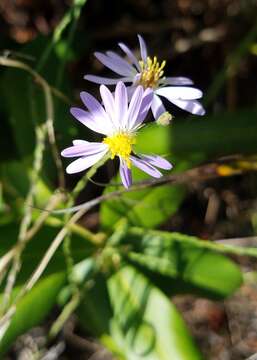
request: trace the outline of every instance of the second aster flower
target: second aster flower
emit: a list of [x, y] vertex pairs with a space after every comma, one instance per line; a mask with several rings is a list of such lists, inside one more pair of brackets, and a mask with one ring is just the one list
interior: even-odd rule
[[100, 85], [100, 93], [102, 98], [103, 106], [91, 95], [86, 92], [81, 92], [81, 98], [88, 111], [78, 108], [71, 108], [71, 112], [74, 117], [83, 124], [92, 130], [105, 136], [101, 142], [90, 142], [83, 140], [74, 140], [72, 146], [63, 150], [61, 154], [65, 157], [79, 157], [66, 168], [67, 173], [71, 174], [83, 171], [92, 166], [99, 161], [109, 152], [111, 158], [118, 157], [120, 161], [120, 174], [122, 182], [127, 189], [132, 182], [131, 168], [132, 164], [156, 179], [163, 175], [157, 168], [168, 170], [173, 166], [165, 159], [156, 155], [135, 154], [133, 150], [133, 146], [136, 142], [136, 133], [144, 120], [152, 103], [153, 91], [149, 88], [144, 90], [142, 86], [137, 86], [129, 102], [127, 89], [122, 81], [117, 83], [114, 96], [106, 86]]
[[98, 60], [107, 67], [119, 75], [119, 78], [105, 78], [100, 76], [88, 75], [84, 77], [87, 80], [97, 83], [109, 85], [116, 84], [119, 80], [131, 84], [127, 91], [132, 94], [136, 86], [141, 85], [146, 89], [152, 89], [154, 93], [151, 108], [153, 115], [156, 120], [171, 117], [164, 107], [161, 97], [165, 98], [172, 103], [182, 109], [196, 115], [204, 115], [206, 112], [198, 100], [203, 96], [202, 91], [191, 86], [194, 83], [189, 78], [183, 77], [164, 77], [165, 60], [159, 63], [156, 57], [151, 58], [148, 54], [147, 48], [144, 40], [142, 36], [138, 35], [140, 47], [140, 59], [137, 59], [131, 50], [124, 43], [119, 43], [120, 47], [124, 52], [129, 60], [126, 60], [116, 53], [111, 51], [105, 53], [96, 52], [95, 55]]

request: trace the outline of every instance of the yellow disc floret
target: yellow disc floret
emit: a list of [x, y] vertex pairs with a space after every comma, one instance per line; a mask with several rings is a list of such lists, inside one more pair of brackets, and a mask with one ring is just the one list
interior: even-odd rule
[[157, 60], [157, 58], [155, 55], [153, 59], [149, 58], [148, 56], [146, 62], [142, 61], [143, 60], [139, 61], [139, 63], [141, 70], [141, 76], [138, 82], [138, 84], [142, 85], [145, 88], [149, 88], [147, 87], [153, 88], [157, 86], [160, 79], [163, 75], [164, 73], [163, 68], [165, 67], [166, 61], [162, 61], [161, 65]]
[[124, 159], [129, 169], [131, 165], [130, 155], [132, 151], [132, 147], [136, 142], [136, 138], [134, 134], [131, 134], [122, 132], [116, 134], [112, 136], [105, 137], [103, 140], [103, 143], [107, 144], [111, 153], [111, 156], [112, 160], [115, 156], [119, 156]]

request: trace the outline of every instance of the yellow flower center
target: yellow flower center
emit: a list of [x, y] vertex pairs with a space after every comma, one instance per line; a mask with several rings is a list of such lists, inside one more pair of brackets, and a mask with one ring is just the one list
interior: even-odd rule
[[163, 68], [165, 67], [166, 61], [162, 61], [161, 65], [157, 60], [157, 58], [155, 55], [153, 59], [149, 57], [147, 57], [147, 61], [145, 62], [141, 60], [139, 63], [141, 70], [141, 76], [138, 82], [138, 84], [142, 85], [145, 89], [149, 87], [153, 88], [157, 86], [160, 78], [162, 77], [164, 73]]
[[107, 144], [111, 153], [111, 156], [112, 160], [115, 156], [119, 156], [122, 157], [125, 161], [129, 169], [130, 167], [131, 169], [131, 164], [130, 155], [132, 151], [132, 145], [136, 143], [136, 139], [135, 135], [121, 132], [116, 134], [112, 136], [105, 137], [103, 140], [103, 143]]

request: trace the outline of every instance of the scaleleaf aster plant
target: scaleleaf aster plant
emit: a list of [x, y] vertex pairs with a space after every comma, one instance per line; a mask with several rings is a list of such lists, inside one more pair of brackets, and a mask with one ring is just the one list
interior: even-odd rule
[[167, 112], [163, 104], [161, 97], [165, 98], [172, 103], [182, 109], [196, 115], [205, 115], [205, 110], [198, 100], [202, 97], [202, 91], [196, 88], [189, 86], [193, 84], [191, 79], [184, 77], [164, 77], [164, 70], [166, 61], [158, 62], [157, 57], [149, 57], [146, 45], [142, 36], [138, 35], [140, 48], [141, 59], [138, 60], [130, 49], [123, 43], [118, 44], [125, 54], [128, 60], [123, 58], [115, 52], [109, 51], [105, 53], [95, 52], [95, 56], [100, 62], [120, 76], [120, 78], [108, 78], [92, 75], [85, 75], [85, 79], [96, 83], [110, 85], [115, 84], [119, 81], [132, 84], [128, 88], [128, 95], [132, 94], [136, 86], [141, 85], [145, 89], [152, 89], [154, 94], [151, 106], [151, 109], [155, 119], [165, 123], [167, 120], [171, 120], [172, 116]]
[[72, 146], [63, 150], [61, 154], [65, 157], [79, 157], [66, 168], [66, 172], [70, 174], [80, 172], [85, 170], [92, 166], [109, 153], [111, 158], [118, 156], [120, 163], [119, 169], [122, 182], [127, 189], [132, 184], [131, 167], [133, 165], [155, 178], [159, 178], [163, 175], [157, 168], [168, 170], [173, 166], [165, 159], [156, 155], [135, 154], [133, 150], [133, 146], [136, 142], [136, 134], [147, 114], [152, 103], [153, 96], [153, 92], [150, 88], [144, 89], [141, 85], [137, 86], [130, 101], [128, 97], [127, 89], [123, 82], [119, 81], [116, 86], [114, 96], [106, 86], [101, 85], [100, 90], [103, 106], [91, 95], [85, 91], [80, 93], [81, 98], [88, 111], [75, 107], [71, 108], [71, 114], [79, 121], [90, 129], [105, 136], [101, 142], [90, 142], [83, 140], [74, 140]]

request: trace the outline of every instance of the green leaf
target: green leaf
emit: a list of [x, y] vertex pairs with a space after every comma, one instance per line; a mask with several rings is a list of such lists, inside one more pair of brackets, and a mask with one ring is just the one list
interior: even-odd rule
[[158, 231], [145, 231], [145, 229], [133, 228], [124, 237], [123, 243], [129, 244], [132, 250], [126, 255], [130, 261], [144, 272], [160, 287], [168, 294], [183, 293], [195, 293], [199, 295], [213, 298], [223, 298], [230, 295], [242, 285], [242, 274], [238, 266], [231, 260], [225, 256], [209, 249], [205, 246], [207, 242], [194, 237], [188, 236], [183, 234]]
[[[112, 228], [118, 220], [124, 217], [128, 220], [131, 225], [149, 228], [153, 228], [158, 226], [175, 213], [183, 200], [185, 195], [185, 188], [182, 186], [163, 185], [163, 186], [125, 194], [121, 197], [104, 202], [101, 206], [100, 213], [102, 227], [108, 229]], [[150, 153], [166, 155], [170, 152], [170, 142], [169, 133], [167, 129], [154, 124], [149, 126], [145, 126], [137, 136], [137, 140], [136, 149], [138, 153]], [[137, 181], [149, 178], [150, 177], [138, 169], [132, 168], [133, 180]], [[186, 160], [177, 166], [175, 171], [180, 171], [185, 169], [190, 165]], [[106, 192], [114, 191], [114, 187], [108, 186]], [[121, 181], [118, 178], [115, 182]]]
[[3, 355], [17, 337], [43, 321], [56, 302], [57, 295], [65, 283], [65, 273], [59, 273], [50, 276], [38, 282], [32, 290], [28, 293], [18, 302], [15, 314], [13, 316], [7, 328], [2, 335], [0, 342], [0, 354]]
[[132, 360], [138, 359], [155, 360], [168, 360], [172, 359], [181, 360], [198, 360], [202, 358], [191, 337], [182, 318], [172, 303], [160, 290], [155, 287], [140, 273], [135, 268], [128, 266], [124, 266], [108, 280], [108, 286], [111, 302], [114, 312], [114, 318], [112, 322], [111, 333], [125, 359]]

